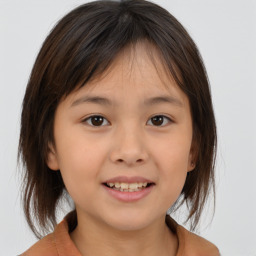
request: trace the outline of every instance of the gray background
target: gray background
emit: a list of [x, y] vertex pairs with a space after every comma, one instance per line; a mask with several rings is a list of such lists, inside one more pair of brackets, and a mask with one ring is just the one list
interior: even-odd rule
[[[256, 192], [255, 184], [256, 172], [256, 102], [255, 98], [256, 74], [256, 0], [160, 0], [155, 2], [169, 10], [187, 29], [197, 44], [203, 57], [210, 79], [219, 135], [219, 148], [217, 162], [217, 200], [215, 216], [212, 222], [208, 226], [210, 210], [206, 210], [202, 220], [201, 235], [213, 242], [218, 246], [224, 256], [256, 256], [256, 202], [255, 198]], [[20, 181], [16, 160], [19, 131], [19, 122], [23, 95], [30, 72], [36, 56], [43, 41], [54, 24], [66, 13], [78, 5], [87, 2], [78, 0], [16, 0], [0, 0], [0, 167], [0, 200], [1, 204], [0, 217], [0, 255], [16, 255], [22, 252], [36, 241], [26, 225], [19, 199]]]

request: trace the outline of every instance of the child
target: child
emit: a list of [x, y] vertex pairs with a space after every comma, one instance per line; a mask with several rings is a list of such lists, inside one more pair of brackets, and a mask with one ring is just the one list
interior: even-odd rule
[[[174, 212], [181, 204], [186, 203], [189, 211], [188, 216], [193, 231], [196, 227], [210, 190], [214, 185], [214, 165], [216, 141], [216, 132], [214, 115], [206, 72], [195, 44], [180, 23], [164, 9], [150, 2], [139, 0], [129, 0], [124, 2], [98, 1], [82, 5], [65, 16], [55, 27], [45, 41], [34, 65], [24, 98], [21, 122], [20, 145], [19, 151], [26, 170], [23, 200], [25, 213], [29, 226], [38, 238], [43, 238], [21, 255], [45, 256], [118, 255], [161, 255], [166, 256], [183, 255], [212, 256], [219, 255], [218, 249], [211, 243], [180, 226], [166, 212], [171, 207]], [[74, 209], [56, 226], [56, 211], [62, 199], [69, 195], [74, 202]], [[42, 237], [53, 226], [54, 232]], [[34, 223], [39, 224], [39, 230]]]

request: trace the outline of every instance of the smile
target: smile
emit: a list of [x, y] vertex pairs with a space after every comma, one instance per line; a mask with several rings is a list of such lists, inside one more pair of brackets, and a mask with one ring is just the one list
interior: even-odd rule
[[115, 183], [110, 182], [108, 183], [104, 183], [104, 185], [114, 190], [120, 191], [123, 192], [135, 192], [140, 191], [151, 185], [152, 185], [152, 183], [144, 182], [127, 183], [123, 182], [113, 182]]
[[143, 177], [139, 176], [127, 177], [129, 176], [118, 176], [107, 180], [102, 183], [103, 186], [108, 194], [112, 197], [120, 201], [125, 202], [132, 202], [140, 200], [149, 195], [154, 188], [156, 184], [153, 181]]

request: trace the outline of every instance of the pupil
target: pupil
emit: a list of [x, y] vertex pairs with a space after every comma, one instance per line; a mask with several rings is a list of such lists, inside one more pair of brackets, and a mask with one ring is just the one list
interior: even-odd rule
[[103, 118], [99, 116], [94, 116], [96, 117], [92, 117], [92, 123], [94, 126], [98, 126], [102, 124], [103, 122]]
[[157, 126], [162, 125], [163, 121], [163, 117], [161, 116], [156, 116], [152, 118], [152, 123]]

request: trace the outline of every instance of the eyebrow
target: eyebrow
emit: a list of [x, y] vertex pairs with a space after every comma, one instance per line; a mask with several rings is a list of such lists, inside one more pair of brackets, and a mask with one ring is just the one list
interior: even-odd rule
[[[105, 106], [112, 106], [113, 104], [114, 103], [110, 100], [106, 98], [97, 96], [86, 96], [79, 98], [72, 103], [71, 106], [71, 107], [76, 106], [83, 103], [90, 103], [97, 104]], [[181, 107], [183, 107], [183, 103], [178, 99], [174, 97], [170, 96], [159, 96], [155, 97], [149, 98], [144, 101], [144, 105], [148, 106], [155, 105], [163, 103], [167, 103], [175, 105]]]

